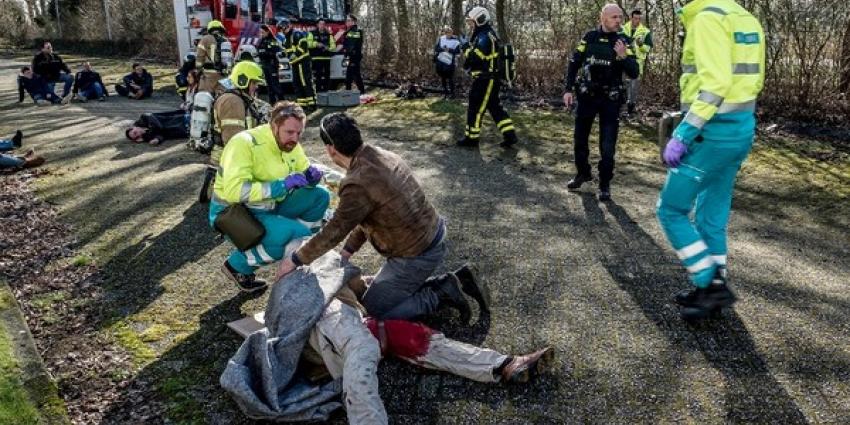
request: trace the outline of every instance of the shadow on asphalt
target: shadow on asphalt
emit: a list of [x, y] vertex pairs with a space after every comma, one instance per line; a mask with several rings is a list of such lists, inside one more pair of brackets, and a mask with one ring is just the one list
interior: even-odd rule
[[[634, 256], [636, 248], [641, 255], [670, 257], [670, 262], [676, 262], [667, 249], [661, 247], [614, 201], [606, 202], [603, 210], [592, 193], [579, 193], [589, 226], [607, 228], [597, 240], [601, 250], [609, 255], [599, 255], [599, 260], [620, 288], [627, 292], [646, 317], [655, 324], [672, 345], [698, 350], [712, 366], [722, 373], [726, 383], [726, 420], [735, 423], [756, 421], [766, 423], [806, 423], [806, 419], [796, 403], [772, 374], [742, 320], [734, 310], [726, 310], [721, 317], [690, 325], [678, 318], [678, 309], [669, 302], [672, 294], [686, 284], [682, 275], [652, 269], [641, 262], [625, 263], [622, 259]], [[623, 232], [615, 231], [604, 219], [606, 210]], [[652, 287], [645, 282], [654, 282]]]

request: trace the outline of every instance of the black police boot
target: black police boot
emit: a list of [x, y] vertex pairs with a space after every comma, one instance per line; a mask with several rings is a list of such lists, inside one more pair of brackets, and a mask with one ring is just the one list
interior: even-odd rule
[[467, 325], [471, 317], [471, 308], [463, 293], [460, 288], [461, 283], [459, 279], [451, 274], [447, 274], [441, 280], [441, 284], [435, 286], [434, 290], [438, 297], [441, 305], [446, 305], [459, 311], [460, 318], [459, 319], [462, 324]]
[[627, 106], [627, 113], [629, 117], [633, 116], [635, 113], [636, 108], [636, 104], [634, 103], [628, 103]]
[[604, 183], [600, 183], [599, 187], [598, 198], [599, 201], [606, 202], [611, 200], [610, 185], [610, 184], [606, 182]]
[[237, 284], [241, 291], [250, 293], [262, 290], [267, 287], [267, 283], [264, 281], [256, 279], [256, 275], [252, 273], [247, 275], [237, 272], [226, 260], [221, 269], [222, 273], [230, 280]]
[[21, 131], [17, 130], [15, 134], [11, 139], [12, 143], [15, 148], [20, 148], [22, 145], [22, 141], [23, 135]]
[[477, 139], [473, 139], [468, 137], [464, 137], [464, 138], [457, 141], [456, 145], [459, 147], [468, 147], [472, 148], [480, 146], [479, 145], [479, 140]]
[[586, 175], [578, 174], [567, 183], [567, 188], [571, 190], [579, 189], [584, 183], [589, 182], [593, 179], [591, 175]]
[[505, 148], [509, 148], [517, 143], [518, 139], [514, 131], [510, 131], [503, 134], [503, 140], [500, 144], [500, 147]]
[[479, 306], [481, 312], [490, 312], [490, 296], [488, 288], [480, 282], [477, 276], [477, 272], [473, 264], [465, 264], [452, 273], [460, 282], [462, 291], [466, 294], [475, 299]]

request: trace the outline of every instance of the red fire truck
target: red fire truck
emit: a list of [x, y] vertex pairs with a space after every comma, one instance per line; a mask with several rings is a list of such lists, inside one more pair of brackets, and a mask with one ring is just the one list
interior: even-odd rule
[[[313, 30], [318, 19], [323, 17], [337, 41], [337, 50], [341, 49], [341, 42], [345, 29], [345, 16], [350, 12], [351, 0], [173, 0], [178, 47], [181, 62], [189, 53], [194, 53], [197, 44], [202, 36], [201, 32], [212, 19], [220, 20], [226, 29], [226, 34], [231, 42], [235, 58], [239, 57], [240, 52], [251, 49], [243, 46], [255, 46], [259, 41], [259, 28], [262, 23], [268, 23], [286, 17], [300, 30], [305, 31]], [[331, 80], [344, 80], [345, 72], [342, 54], [335, 54], [331, 60]], [[281, 65], [281, 82], [286, 83], [291, 82], [292, 75], [287, 58], [283, 58]]]

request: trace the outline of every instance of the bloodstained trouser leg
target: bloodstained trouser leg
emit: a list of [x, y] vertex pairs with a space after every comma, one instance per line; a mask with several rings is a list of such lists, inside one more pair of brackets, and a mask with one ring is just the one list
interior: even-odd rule
[[479, 382], [492, 383], [500, 381], [501, 377], [492, 372], [504, 363], [508, 356], [493, 350], [468, 344], [445, 337], [443, 333], [434, 333], [430, 338], [428, 349], [426, 353], [416, 358], [401, 358], [409, 362], [425, 368], [447, 372]]
[[381, 356], [378, 342], [364, 325], [362, 315], [352, 307], [334, 299], [326, 308], [322, 316], [311, 332], [309, 343], [321, 356], [331, 375], [337, 379], [342, 377], [343, 389], [343, 399], [349, 422], [353, 425], [379, 425], [388, 423], [387, 413], [379, 394], [377, 368]]

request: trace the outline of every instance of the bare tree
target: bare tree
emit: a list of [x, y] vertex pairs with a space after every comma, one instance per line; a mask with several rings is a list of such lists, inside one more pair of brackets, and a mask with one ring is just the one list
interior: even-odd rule
[[380, 30], [380, 36], [378, 54], [378, 75], [385, 75], [391, 71], [392, 62], [395, 56], [395, 48], [393, 28], [394, 8], [391, 2], [384, 0], [378, 0], [378, 15]]
[[409, 65], [412, 62], [408, 59], [412, 57], [411, 41], [411, 26], [407, 8], [406, 0], [397, 0], [397, 14], [398, 50], [398, 63], [397, 70], [403, 77], [407, 77]]
[[504, 41], [510, 41], [510, 32], [507, 21], [505, 16], [506, 12], [505, 7], [506, 0], [496, 0], [496, 14], [498, 30], [499, 37]]
[[451, 0], [451, 26], [456, 34], [460, 34], [464, 30], [463, 26], [464, 24], [463, 9], [463, 0]]

